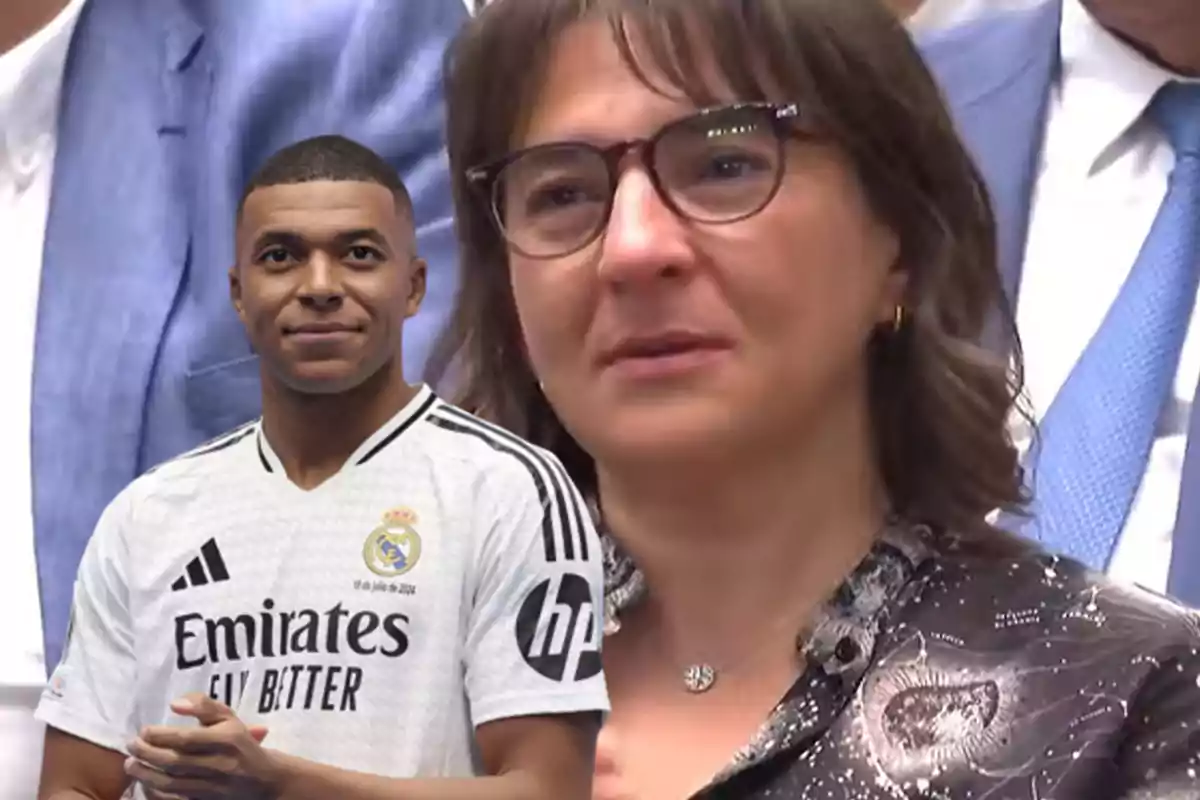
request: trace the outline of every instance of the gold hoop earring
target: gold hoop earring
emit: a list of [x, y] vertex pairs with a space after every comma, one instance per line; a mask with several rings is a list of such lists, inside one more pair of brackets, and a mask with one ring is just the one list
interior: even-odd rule
[[905, 312], [902, 304], [897, 304], [894, 311], [892, 327], [893, 334], [896, 334], [900, 332], [904, 324], [905, 318]]

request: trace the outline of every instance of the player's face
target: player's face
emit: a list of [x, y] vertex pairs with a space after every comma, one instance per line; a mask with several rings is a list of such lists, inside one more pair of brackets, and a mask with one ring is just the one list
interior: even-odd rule
[[248, 196], [238, 228], [237, 265], [230, 274], [232, 300], [253, 345], [270, 374], [297, 391], [315, 394], [339, 393], [354, 388], [388, 367], [401, 377], [400, 351], [403, 320], [417, 312], [424, 293], [425, 264], [415, 256], [411, 221], [397, 211], [391, 190], [375, 183], [348, 181], [314, 181], [260, 188]]
[[[899, 251], [896, 237], [873, 214], [849, 160], [832, 145], [786, 138], [779, 192], [760, 211], [733, 223], [703, 224], [685, 220], [667, 207], [637, 155], [625, 158], [607, 225], [596, 240], [579, 251], [555, 258], [531, 258], [510, 247], [511, 282], [528, 356], [546, 394], [567, 427], [596, 459], [645, 462], [697, 451], [722, 452], [728, 445], [768, 441], [842, 408], [866, 405], [866, 345], [877, 325], [891, 319], [903, 285], [894, 266]], [[580, 23], [559, 42], [521, 146], [582, 139], [600, 146], [652, 137], [664, 126], [697, 111], [690, 103], [650, 91], [623, 63], [609, 31], [603, 24]], [[753, 180], [712, 165], [696, 165], [722, 179]], [[529, 179], [554, 186], [561, 177], [549, 172]], [[750, 161], [740, 165], [752, 173], [761, 166]]]

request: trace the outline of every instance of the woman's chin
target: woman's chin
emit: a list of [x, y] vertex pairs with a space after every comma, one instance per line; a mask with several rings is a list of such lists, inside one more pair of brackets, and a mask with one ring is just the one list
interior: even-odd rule
[[713, 403], [695, 402], [674, 404], [669, 407], [652, 408], [648, 407], [630, 408], [592, 417], [578, 427], [577, 440], [600, 462], [611, 459], [627, 463], [659, 463], [684, 462], [730, 452], [737, 444], [740, 437], [737, 416], [724, 407]]

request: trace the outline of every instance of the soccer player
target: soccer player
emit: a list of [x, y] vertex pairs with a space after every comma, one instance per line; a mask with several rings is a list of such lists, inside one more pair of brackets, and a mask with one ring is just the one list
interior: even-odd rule
[[400, 355], [403, 322], [419, 310], [426, 266], [414, 252], [413, 209], [395, 171], [373, 152], [341, 137], [327, 136], [296, 143], [274, 155], [251, 181], [238, 212], [236, 265], [230, 273], [231, 298], [261, 361], [263, 418], [139, 477], [109, 506], [96, 529], [79, 572], [67, 649], [44, 694], [37, 715], [48, 724], [41, 798], [117, 800], [133, 780], [143, 796], [366, 800], [509, 798], [560, 800], [589, 797], [595, 736], [608, 699], [600, 667], [602, 555], [584, 503], [554, 456], [440, 401], [429, 389], [404, 382]]

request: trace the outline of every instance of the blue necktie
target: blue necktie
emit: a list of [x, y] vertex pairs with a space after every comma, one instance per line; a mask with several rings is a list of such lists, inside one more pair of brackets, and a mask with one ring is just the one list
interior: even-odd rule
[[1149, 112], [1171, 143], [1177, 157], [1167, 193], [1132, 270], [1100, 326], [1045, 415], [1029, 456], [1034, 518], [1023, 532], [1041, 541], [1051, 551], [1069, 555], [1099, 570], [1107, 568], [1146, 468], [1159, 416], [1171, 391], [1184, 338], [1195, 302], [1200, 270], [1200, 86], [1174, 83], [1157, 94]]

